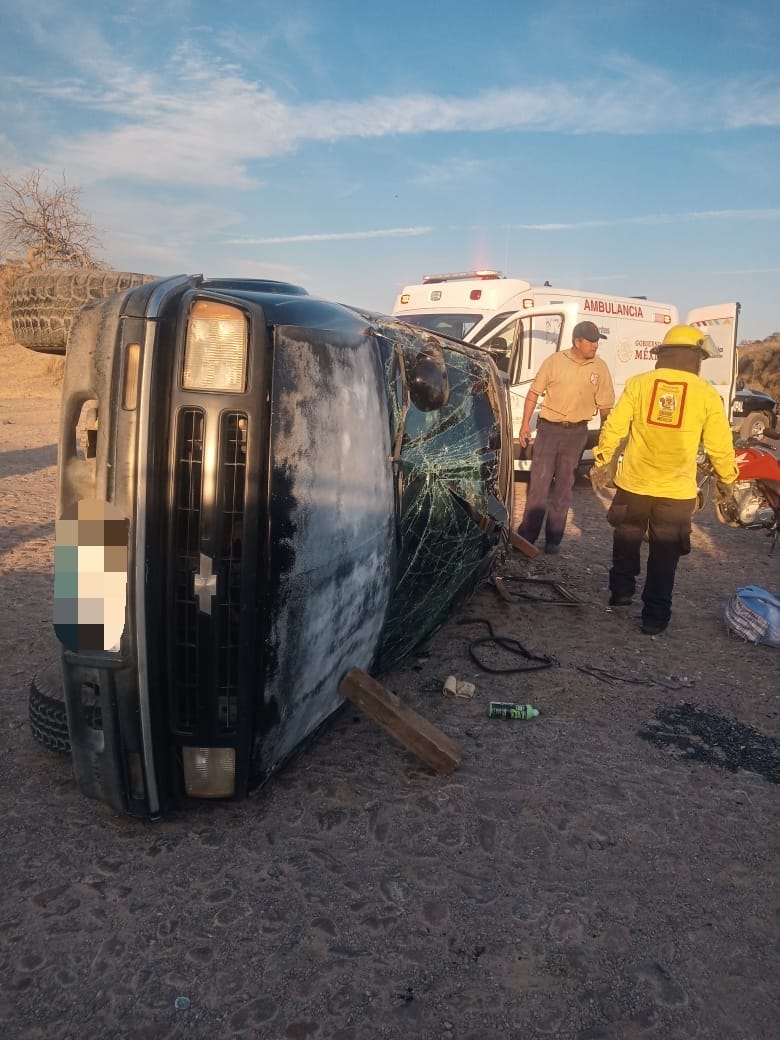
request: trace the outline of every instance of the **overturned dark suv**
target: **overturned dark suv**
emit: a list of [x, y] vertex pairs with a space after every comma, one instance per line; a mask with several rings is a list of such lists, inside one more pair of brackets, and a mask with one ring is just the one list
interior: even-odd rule
[[436, 628], [488, 570], [511, 512], [511, 426], [505, 388], [492, 360], [477, 350], [384, 317], [311, 297], [299, 287], [279, 283], [180, 276], [139, 285], [80, 309], [68, 337], [59, 450], [55, 612], [74, 771], [82, 791], [134, 816], [154, 817], [193, 798], [240, 798], [269, 778], [343, 703], [338, 684], [350, 667], [376, 673], [393, 665]]

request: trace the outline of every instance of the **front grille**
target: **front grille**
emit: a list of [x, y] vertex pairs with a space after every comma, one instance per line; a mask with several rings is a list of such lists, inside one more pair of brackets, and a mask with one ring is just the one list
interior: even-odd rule
[[[177, 418], [174, 490], [174, 605], [170, 689], [171, 724], [175, 732], [215, 736], [234, 732], [238, 721], [242, 567], [243, 563], [248, 419], [243, 413], [207, 414], [197, 408], [182, 411]], [[198, 599], [196, 580], [201, 584], [211, 580]], [[215, 472], [215, 481], [204, 480], [205, 473]], [[210, 530], [213, 536], [205, 543], [203, 530]], [[218, 437], [210, 423], [219, 421]]]
[[221, 586], [218, 590], [216, 618], [218, 718], [217, 723], [220, 729], [231, 730], [236, 726], [238, 715], [238, 678], [241, 608], [241, 576], [245, 510], [246, 456], [248, 425], [247, 416], [237, 413], [228, 413], [223, 416], [220, 434], [219, 491], [219, 514], [218, 521], [221, 526], [219, 544]]
[[198, 606], [193, 587], [193, 575], [199, 568], [205, 421], [203, 411], [192, 409], [179, 413], [176, 435], [174, 506], [174, 652], [171, 707], [173, 715], [172, 722], [175, 730], [193, 730], [197, 723], [197, 696], [199, 648]]

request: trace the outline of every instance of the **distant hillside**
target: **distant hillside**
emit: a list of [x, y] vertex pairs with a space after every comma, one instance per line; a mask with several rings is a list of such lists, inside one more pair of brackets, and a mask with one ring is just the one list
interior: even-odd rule
[[743, 341], [738, 347], [738, 367], [739, 375], [749, 387], [764, 391], [780, 402], [780, 332], [774, 332], [763, 340], [757, 341]]

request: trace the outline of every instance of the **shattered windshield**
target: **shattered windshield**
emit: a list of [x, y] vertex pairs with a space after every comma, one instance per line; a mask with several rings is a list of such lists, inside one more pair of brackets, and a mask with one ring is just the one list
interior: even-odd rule
[[[501, 385], [491, 364], [471, 351], [438, 341], [442, 347], [450, 393], [445, 404], [436, 410], [422, 411], [409, 401], [405, 383], [403, 331], [396, 326], [387, 330], [395, 342], [386, 353], [385, 365], [395, 445], [397, 535], [399, 542], [398, 569], [378, 662], [380, 669], [388, 668], [440, 625], [456, 604], [472, 590], [482, 574], [508, 515], [505, 507], [511, 470], [501, 455], [501, 443], [510, 443], [504, 429], [505, 415]], [[406, 350], [419, 350], [419, 337], [410, 334]]]

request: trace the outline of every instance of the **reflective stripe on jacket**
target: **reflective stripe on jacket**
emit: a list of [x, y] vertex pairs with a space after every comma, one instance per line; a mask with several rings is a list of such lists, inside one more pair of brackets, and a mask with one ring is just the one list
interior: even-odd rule
[[700, 443], [709, 457], [720, 480], [731, 484], [738, 477], [731, 431], [722, 401], [715, 388], [695, 374], [671, 368], [659, 368], [628, 379], [620, 398], [604, 423], [594, 455], [598, 463], [607, 463], [627, 435], [628, 441], [614, 481], [617, 486], [632, 493], [677, 499], [693, 499], [697, 495], [696, 460]]

